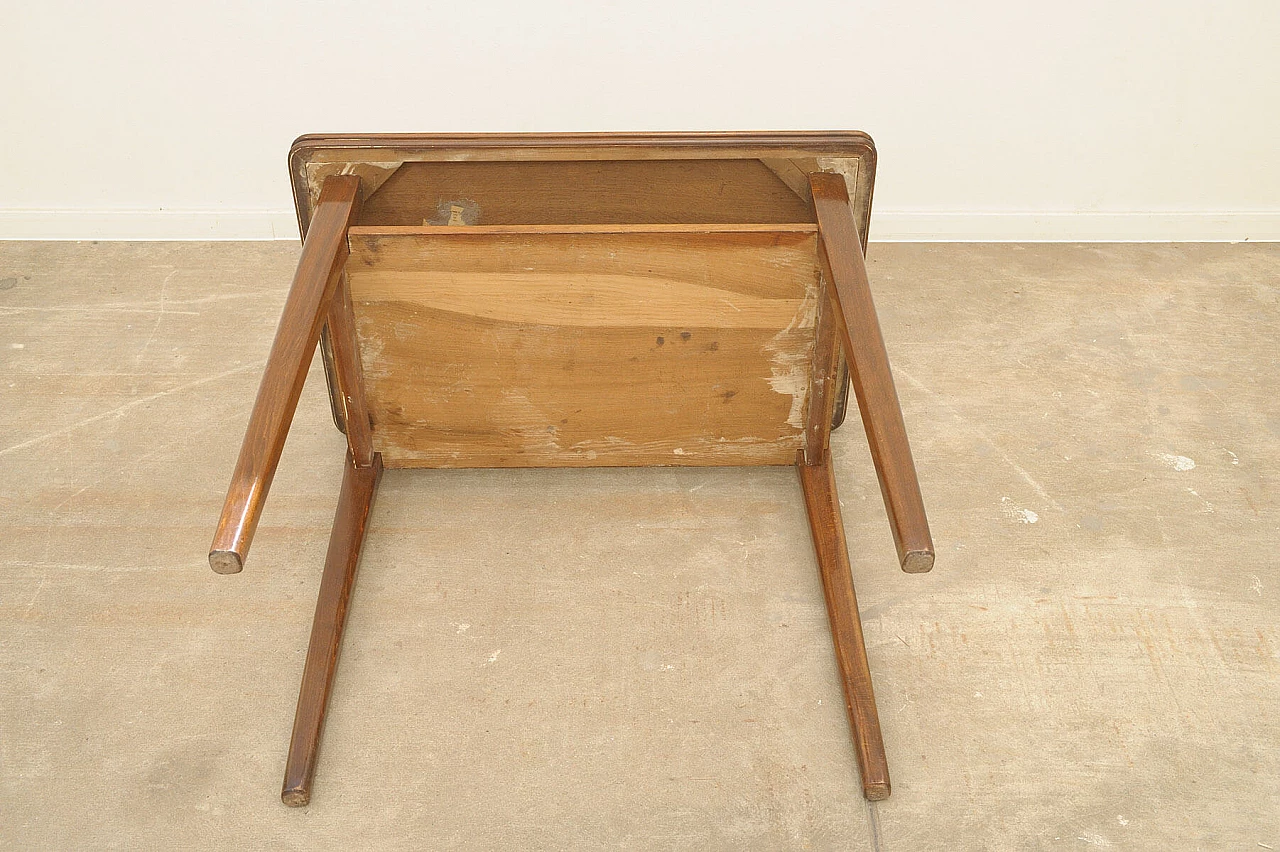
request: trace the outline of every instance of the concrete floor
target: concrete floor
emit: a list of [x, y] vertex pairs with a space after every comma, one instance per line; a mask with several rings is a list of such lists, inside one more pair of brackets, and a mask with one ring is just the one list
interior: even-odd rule
[[833, 448], [895, 792], [886, 803], [862, 801], [797, 477], [790, 469], [388, 472], [374, 510], [310, 809], [287, 810], [277, 796], [343, 453], [314, 367], [245, 573], [215, 576], [205, 554], [298, 250], [293, 244], [2, 244], [0, 253], [0, 847], [17, 849], [164, 848], [562, 849], [1280, 849], [1280, 245], [873, 245], [870, 268], [940, 554], [933, 574], [899, 573], [857, 416], [836, 434]]

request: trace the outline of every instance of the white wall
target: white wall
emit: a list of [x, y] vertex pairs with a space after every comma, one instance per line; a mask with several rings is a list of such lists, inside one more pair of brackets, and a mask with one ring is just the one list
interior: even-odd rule
[[1138, 0], [895, 2], [700, 3], [647, 0], [617, 9], [598, 2], [317, 2], [129, 0], [108, 4], [5, 0], [0, 26], [0, 237], [296, 237], [284, 157], [290, 141], [302, 132], [737, 129], [865, 129], [875, 138], [882, 155], [872, 239], [1280, 239], [1280, 1]]

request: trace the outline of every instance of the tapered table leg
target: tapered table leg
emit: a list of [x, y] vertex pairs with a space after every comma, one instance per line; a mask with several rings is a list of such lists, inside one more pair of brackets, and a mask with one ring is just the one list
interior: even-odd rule
[[327, 704], [338, 660], [345, 620], [367, 522], [382, 469], [381, 457], [375, 454], [369, 467], [357, 467], [348, 451], [341, 490], [321, 583], [290, 745], [281, 800], [292, 807], [308, 805]]
[[326, 178], [303, 248], [293, 282], [283, 310], [209, 554], [210, 566], [220, 574], [239, 573], [243, 568], [298, 403], [316, 345], [349, 252], [346, 234], [360, 206], [360, 180], [348, 174]]
[[909, 573], [928, 572], [934, 565], [935, 553], [913, 459], [870, 289], [860, 239], [843, 176], [832, 173], [810, 174], [811, 188], [820, 234], [820, 261], [829, 283], [830, 300], [873, 459], [902, 568]]
[[797, 461], [813, 540], [822, 579], [836, 656], [842, 681], [865, 798], [873, 801], [887, 799], [891, 790], [889, 775], [848, 555], [847, 546], [831, 464], [828, 450], [817, 464], [805, 465], [802, 453]]

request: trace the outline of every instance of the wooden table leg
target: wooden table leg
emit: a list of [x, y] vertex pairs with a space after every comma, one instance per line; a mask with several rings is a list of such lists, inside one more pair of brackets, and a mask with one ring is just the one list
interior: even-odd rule
[[308, 805], [327, 703], [337, 665], [346, 615], [368, 519], [382, 470], [381, 456], [375, 454], [369, 467], [358, 467], [348, 451], [343, 480], [318, 598], [290, 745], [281, 800], [287, 805], [295, 807]]
[[243, 568], [293, 417], [316, 345], [347, 257], [347, 229], [359, 208], [359, 178], [340, 174], [325, 181], [275, 337], [209, 553], [210, 566], [218, 573], [238, 573]]
[[837, 661], [840, 672], [865, 798], [873, 801], [886, 799], [892, 791], [851, 571], [837, 492], [828, 450], [817, 464], [807, 465], [801, 453], [797, 464], [813, 539], [822, 579]]
[[859, 235], [843, 177], [833, 173], [816, 173], [809, 175], [820, 235], [820, 258], [828, 283], [834, 314], [860, 410], [902, 568], [909, 573], [927, 572], [933, 567], [935, 553], [916, 472], [885, 347], [871, 295]]
[[373, 452], [370, 418], [364, 393], [364, 384], [355, 328], [354, 313], [349, 284], [344, 273], [339, 278], [337, 289], [330, 302], [326, 323], [329, 331], [330, 343], [338, 387], [340, 391], [343, 411], [343, 419], [349, 447], [358, 466], [365, 467], [372, 463]]

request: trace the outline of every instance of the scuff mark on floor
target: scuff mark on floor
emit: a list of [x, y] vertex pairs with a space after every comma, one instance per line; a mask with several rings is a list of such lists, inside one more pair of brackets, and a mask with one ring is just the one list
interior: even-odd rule
[[1006, 516], [1026, 524], [1033, 524], [1037, 523], [1039, 519], [1039, 515], [1032, 510], [1015, 506], [1010, 498], [1006, 496], [1001, 498], [1001, 502]]
[[1166, 464], [1176, 471], [1183, 472], [1191, 470], [1196, 467], [1196, 462], [1192, 459], [1185, 456], [1167, 453], [1156, 453], [1153, 457]]

